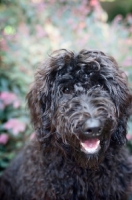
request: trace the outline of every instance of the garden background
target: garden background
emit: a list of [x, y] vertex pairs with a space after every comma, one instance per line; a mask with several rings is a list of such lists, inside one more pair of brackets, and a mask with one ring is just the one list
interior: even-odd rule
[[[132, 4], [132, 0], [99, 1], [97, 0], [29, 0], [0, 0], [0, 82], [0, 174], [7, 167], [9, 163], [23, 144], [35, 137], [30, 121], [28, 109], [27, 110], [25, 97], [33, 80], [33, 75], [38, 65], [54, 50], [62, 48], [66, 48], [70, 50], [74, 50], [78, 51], [85, 48], [88, 49], [99, 49], [115, 57], [121, 68], [125, 71], [128, 76], [130, 87], [132, 86]], [[128, 130], [128, 147], [132, 153], [132, 124], [130, 120]]]

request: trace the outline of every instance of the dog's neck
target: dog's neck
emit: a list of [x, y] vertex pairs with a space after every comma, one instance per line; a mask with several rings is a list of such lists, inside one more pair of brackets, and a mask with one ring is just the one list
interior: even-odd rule
[[[71, 147], [70, 146], [63, 143], [62, 143], [61, 139], [56, 140], [52, 134], [50, 137], [46, 138], [45, 139], [43, 143], [39, 143], [40, 149], [41, 154], [42, 152], [42, 157], [40, 158], [45, 158], [46, 157], [48, 161], [49, 159], [53, 162], [55, 161], [53, 160], [58, 160], [58, 166], [61, 165], [62, 162], [65, 162], [70, 165], [68, 166], [73, 166], [78, 168], [82, 168], [88, 170], [89, 172], [101, 170], [103, 166], [105, 166], [108, 162], [108, 160], [115, 159], [115, 154], [118, 155], [120, 151], [123, 147], [119, 146], [111, 145], [107, 150], [104, 157], [98, 158], [95, 157], [95, 161], [94, 159], [91, 164], [91, 162], [88, 162], [92, 159], [89, 156], [89, 158], [85, 156], [81, 153], [76, 151]], [[43, 159], [42, 160], [43, 163]]]

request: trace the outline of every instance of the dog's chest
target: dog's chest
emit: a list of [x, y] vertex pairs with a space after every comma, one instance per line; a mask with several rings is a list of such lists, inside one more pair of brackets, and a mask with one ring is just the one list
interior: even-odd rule
[[[105, 192], [109, 190], [108, 186], [110, 181], [110, 177], [106, 174], [105, 173], [101, 174], [101, 173], [96, 171], [92, 172], [88, 170], [83, 169], [79, 167], [74, 167], [63, 163], [63, 167], [61, 169], [61, 167], [56, 170], [52, 171], [52, 176], [51, 178], [49, 173], [46, 177], [48, 183], [47, 188], [50, 188], [50, 191], [52, 191], [52, 195], [50, 192], [49, 196], [53, 195], [52, 197], [53, 199], [55, 195], [56, 196], [56, 200], [60, 200], [60, 196], [64, 196], [62, 197], [66, 200], [98, 200], [101, 195], [105, 196]], [[51, 180], [51, 182], [48, 181]]]

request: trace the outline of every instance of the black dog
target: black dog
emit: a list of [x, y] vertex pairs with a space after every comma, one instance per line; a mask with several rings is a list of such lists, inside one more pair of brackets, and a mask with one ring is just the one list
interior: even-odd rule
[[32, 122], [35, 128], [37, 136], [37, 141], [32, 142], [26, 146], [24, 150], [20, 152], [16, 159], [11, 163], [10, 167], [6, 170], [1, 178], [0, 187], [0, 199], [3, 200], [127, 200], [132, 174], [132, 167], [126, 150], [124, 146], [126, 139], [127, 123], [130, 113], [130, 109], [132, 98], [123, 72], [118, 67], [116, 61], [112, 58], [99, 51], [94, 51], [82, 50], [79, 54], [75, 54], [66, 50], [61, 50], [53, 53], [51, 56], [38, 71], [36, 75], [35, 82], [27, 97], [31, 115]]

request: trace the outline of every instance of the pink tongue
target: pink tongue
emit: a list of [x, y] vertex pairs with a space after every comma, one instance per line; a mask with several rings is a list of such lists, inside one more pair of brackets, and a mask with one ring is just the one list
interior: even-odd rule
[[91, 138], [93, 139], [89, 139], [83, 142], [83, 146], [86, 148], [94, 148], [98, 145], [99, 139], [95, 138]]

